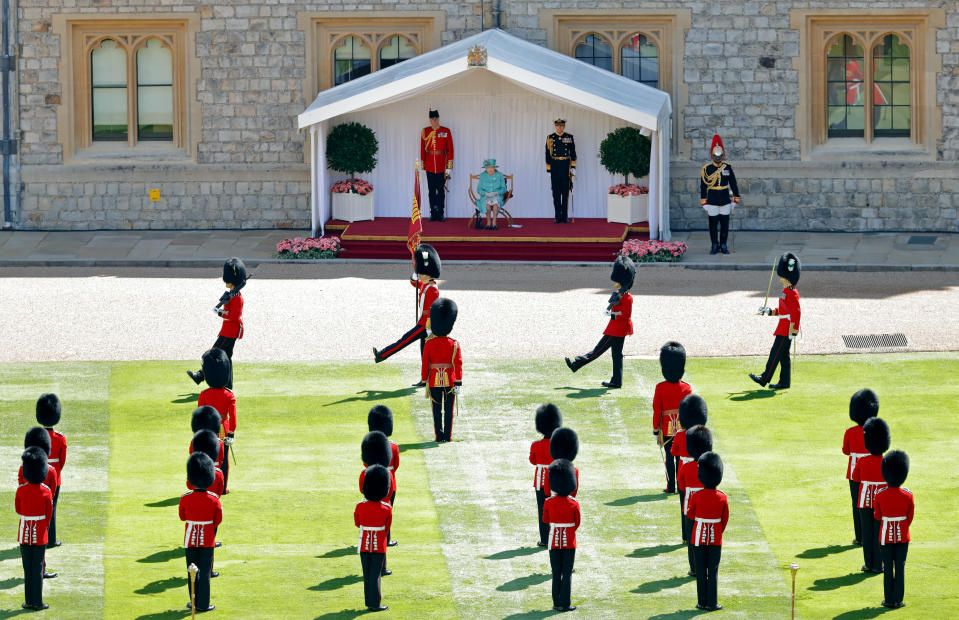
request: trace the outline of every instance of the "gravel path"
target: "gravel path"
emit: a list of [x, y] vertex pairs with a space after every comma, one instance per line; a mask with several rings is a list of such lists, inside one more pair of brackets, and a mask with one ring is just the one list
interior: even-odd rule
[[[194, 269], [0, 268], [0, 323], [3, 333], [0, 361], [196, 359], [215, 339], [220, 322], [211, 310], [222, 291], [218, 270]], [[238, 361], [373, 359], [369, 349], [391, 343], [413, 324], [414, 292], [407, 282], [409, 269], [395, 264], [279, 265], [262, 265], [244, 291], [246, 336], [236, 347]], [[603, 313], [610, 290], [608, 267], [446, 265], [440, 289], [459, 304], [460, 316], [454, 331], [468, 358], [559, 358], [588, 351], [599, 338], [607, 320]], [[911, 351], [959, 351], [959, 272], [912, 272], [866, 273], [806, 271], [799, 286], [804, 310], [799, 353], [847, 353], [841, 335], [904, 332]], [[625, 341], [627, 356], [653, 356], [667, 339], [678, 339], [695, 356], [766, 355], [776, 320], [753, 315], [764, 298], [769, 272], [743, 271], [712, 271], [657, 267], [641, 269], [633, 290], [635, 335]], [[416, 347], [411, 347], [395, 359], [416, 360]]]

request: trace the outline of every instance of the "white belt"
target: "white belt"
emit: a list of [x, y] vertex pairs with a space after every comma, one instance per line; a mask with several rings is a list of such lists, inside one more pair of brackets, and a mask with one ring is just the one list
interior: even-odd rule
[[699, 543], [702, 531], [702, 524], [707, 523], [720, 523], [722, 519], [709, 519], [696, 517], [695, 522], [696, 520], [696, 526], [694, 532], [694, 546], [699, 546]]
[[46, 517], [45, 515], [35, 516], [31, 516], [19, 515], [21, 520], [28, 521], [37, 521], [45, 519]]
[[547, 465], [539, 464], [535, 465], [536, 469], [534, 485], [536, 490], [542, 489], [543, 485], [543, 480], [544, 476], [542, 472], [547, 471], [549, 466]]
[[[194, 527], [198, 526], [209, 525], [213, 524], [213, 521], [191, 521], [187, 520], [186, 523], [188, 527], [185, 531], [184, 543], [184, 547], [188, 547], [189, 545], [190, 534], [192, 533]], [[202, 537], [203, 532], [201, 527], [198, 537], [198, 542], [203, 542]]]
[[705, 489], [702, 487], [687, 487], [685, 492], [683, 514], [685, 515], [688, 511], [688, 505], [691, 495], [696, 492]]
[[575, 527], [575, 523], [550, 523], [549, 540], [549, 549], [555, 548], [554, 543], [554, 534], [557, 529]]
[[[374, 532], [385, 531], [385, 526], [372, 527], [364, 526], [360, 526], [360, 531], [357, 546], [358, 553], [363, 553], [362, 547], [363, 537], [366, 532]], [[373, 546], [375, 550], [375, 541], [375, 536]]]
[[873, 482], [863, 481], [860, 482], [861, 488], [860, 486], [859, 503], [861, 504], [865, 504], [866, 495], [869, 487], [874, 486], [878, 486], [886, 483], [884, 482]]
[[849, 457], [850, 461], [849, 476], [851, 477], [857, 463], [858, 459], [869, 455], [868, 451], [867, 453], [850, 453]]
[[48, 463], [59, 463], [60, 461], [60, 459], [56, 458], [58, 459], [48, 459]]
[[904, 521], [908, 518], [905, 516], [901, 516], [899, 517], [882, 517], [882, 523], [880, 535], [880, 540], [881, 544], [886, 545], [886, 537], [888, 529], [889, 522], [899, 522]]
[[686, 464], [695, 460], [691, 457], [686, 457], [680, 456], [681, 464]]
[[790, 319], [790, 315], [789, 314], [777, 315], [779, 314], [776, 315], [779, 319], [784, 320], [782, 319], [788, 320]]

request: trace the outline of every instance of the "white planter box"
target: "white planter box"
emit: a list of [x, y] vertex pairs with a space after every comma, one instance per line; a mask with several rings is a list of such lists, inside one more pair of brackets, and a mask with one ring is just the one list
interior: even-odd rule
[[647, 194], [632, 196], [621, 196], [613, 194], [607, 194], [607, 221], [628, 224], [644, 221], [648, 221], [648, 209], [649, 195]]
[[332, 219], [350, 222], [369, 220], [374, 220], [373, 205], [373, 192], [371, 191], [368, 195], [363, 195], [352, 193], [331, 193], [331, 201]]

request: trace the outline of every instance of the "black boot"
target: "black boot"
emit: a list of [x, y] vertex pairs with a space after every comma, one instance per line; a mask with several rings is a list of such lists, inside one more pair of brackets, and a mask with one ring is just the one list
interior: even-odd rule
[[727, 247], [727, 243], [729, 230], [729, 225], [730, 215], [719, 215], [719, 237], [720, 251], [724, 254], [729, 254], [729, 251]]
[[764, 387], [766, 386], [766, 383], [761, 377], [751, 373], [750, 372], [749, 376], [752, 380], [761, 386]]
[[622, 380], [623, 360], [622, 356], [614, 356], [612, 357], [613, 369], [613, 375], [609, 382], [602, 382], [603, 386], [608, 388], [615, 389], [621, 388], [622, 384]]
[[202, 370], [196, 372], [188, 370], [187, 373], [194, 382], [198, 385], [202, 383], [205, 378], [204, 374]]
[[709, 216], [708, 219], [709, 233], [711, 244], [711, 249], [710, 254], [713, 255], [719, 253], [719, 239], [718, 235], [719, 221], [719, 216]]
[[718, 244], [717, 243], [713, 243], [711, 247], [710, 254], [713, 255], [719, 253], [720, 249]]

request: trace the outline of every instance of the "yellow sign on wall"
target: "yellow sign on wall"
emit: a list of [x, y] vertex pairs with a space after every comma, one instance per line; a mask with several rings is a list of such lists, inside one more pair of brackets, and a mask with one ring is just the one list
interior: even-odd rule
[[150, 189], [149, 192], [149, 198], [151, 202], [155, 202], [160, 200], [160, 190], [158, 189]]

